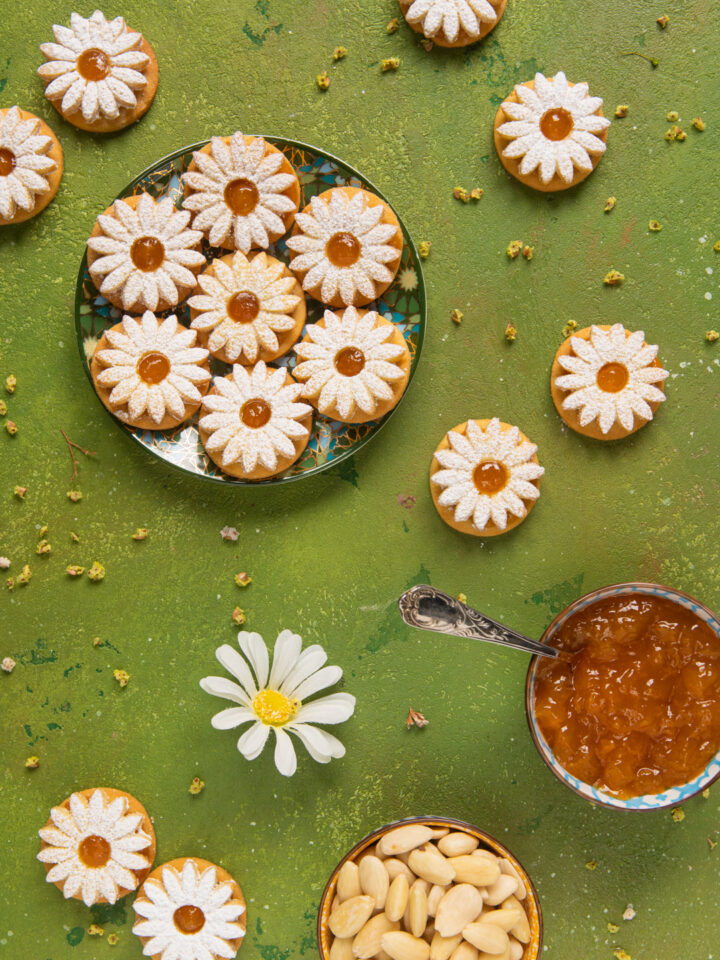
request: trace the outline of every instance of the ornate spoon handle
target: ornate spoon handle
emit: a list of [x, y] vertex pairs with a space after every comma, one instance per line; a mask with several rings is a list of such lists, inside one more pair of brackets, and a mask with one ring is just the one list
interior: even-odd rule
[[398, 601], [401, 616], [408, 625], [424, 630], [485, 641], [552, 658], [558, 658], [559, 650], [527, 637], [499, 623], [452, 597], [429, 585], [417, 585], [404, 593]]

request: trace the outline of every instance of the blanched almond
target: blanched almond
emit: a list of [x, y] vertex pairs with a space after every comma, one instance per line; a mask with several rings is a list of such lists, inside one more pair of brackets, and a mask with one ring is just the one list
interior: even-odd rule
[[428, 842], [418, 849], [422, 850], [421, 851], [433, 854], [443, 859], [443, 856], [436, 845], [436, 844], [432, 842]]
[[338, 874], [336, 891], [339, 903], [362, 894], [359, 876], [359, 869], [357, 864], [352, 861], [346, 861], [343, 865]]
[[434, 917], [436, 913], [438, 903], [444, 895], [446, 891], [446, 887], [437, 884], [432, 886], [428, 894], [428, 913], [430, 917]]
[[435, 928], [434, 921], [430, 920], [427, 925], [424, 934], [423, 932], [423, 937], [428, 943], [432, 942], [435, 932]]
[[381, 943], [382, 949], [394, 960], [429, 960], [430, 946], [424, 939], [414, 937], [409, 933], [402, 931], [384, 933]]
[[352, 942], [352, 954], [360, 960], [367, 960], [377, 955], [381, 948], [382, 936], [386, 933], [399, 929], [399, 923], [389, 920], [385, 913], [380, 913], [370, 919], [357, 934]]
[[436, 930], [444, 937], [451, 937], [462, 932], [463, 928], [477, 919], [483, 909], [483, 897], [476, 887], [465, 883], [452, 886], [440, 901], [437, 907], [435, 919]]
[[463, 855], [451, 858], [447, 862], [451, 864], [455, 872], [455, 882], [470, 883], [476, 886], [490, 886], [501, 878], [500, 869], [496, 861], [470, 855]]
[[478, 960], [511, 960], [511, 949], [509, 943], [507, 949], [501, 954], [493, 954], [482, 951], [478, 953]]
[[404, 875], [408, 883], [408, 886], [414, 882], [415, 876], [406, 864], [398, 858], [390, 858], [383, 861], [386, 870], [391, 883], [400, 874]]
[[451, 937], [442, 937], [438, 931], [436, 930], [431, 943], [430, 956], [430, 960], [447, 960], [462, 940], [461, 933]]
[[352, 951], [352, 946], [353, 942], [352, 938], [343, 939], [335, 938], [331, 946], [329, 953], [329, 960], [354, 960], [354, 955]]
[[488, 883], [485, 898], [486, 903], [491, 906], [496, 906], [505, 901], [510, 896], [515, 894], [517, 890], [517, 882], [515, 878], [504, 874], [502, 874], [493, 882]]
[[438, 843], [438, 849], [447, 857], [452, 857], [471, 854], [478, 846], [479, 842], [477, 838], [463, 832], [453, 832], [442, 838]]
[[365, 856], [359, 864], [359, 877], [360, 885], [364, 894], [373, 897], [375, 903], [374, 910], [380, 910], [384, 908], [389, 885], [389, 877], [383, 862], [374, 856]]
[[396, 856], [414, 849], [429, 841], [432, 837], [433, 830], [421, 824], [409, 824], [397, 828], [383, 835], [378, 843], [379, 850], [387, 856]]
[[369, 896], [356, 896], [340, 904], [330, 915], [328, 923], [330, 929], [334, 936], [343, 939], [354, 937], [370, 918], [375, 905], [374, 899]]
[[510, 896], [503, 903], [503, 908], [518, 908], [521, 913], [521, 917], [515, 925], [510, 931], [511, 935], [524, 944], [527, 944], [531, 938], [531, 930], [529, 920], [521, 903], [514, 896]]
[[511, 936], [510, 941], [510, 960], [522, 960], [524, 949], [523, 945], [513, 938]]
[[451, 830], [447, 827], [440, 828], [432, 828], [432, 838], [435, 840], [439, 839], [447, 835]]
[[392, 921], [400, 921], [404, 914], [408, 903], [409, 889], [408, 882], [406, 877], [403, 873], [397, 875], [390, 885], [387, 895], [385, 905], [385, 912], [388, 918]]
[[527, 892], [523, 878], [513, 865], [508, 859], [504, 858], [499, 861], [500, 868], [502, 873], [516, 878], [518, 887], [517, 892], [515, 895], [520, 900], [525, 899]]
[[506, 931], [496, 925], [483, 922], [475, 922], [466, 926], [462, 932], [462, 937], [481, 951], [494, 955], [502, 954], [508, 949], [509, 941]]
[[451, 955], [450, 960], [478, 960], [479, 954], [477, 948], [463, 940]]
[[512, 907], [502, 907], [499, 909], [491, 909], [481, 915], [480, 922], [490, 923], [499, 926], [508, 933], [521, 919], [522, 910]]
[[427, 925], [428, 916], [427, 901], [427, 886], [420, 880], [415, 882], [410, 889], [408, 906], [409, 912], [409, 922], [410, 932], [416, 937], [422, 937]]
[[409, 867], [416, 874], [430, 883], [445, 886], [452, 882], [455, 877], [455, 871], [450, 862], [439, 854], [433, 854], [414, 849], [409, 856]]

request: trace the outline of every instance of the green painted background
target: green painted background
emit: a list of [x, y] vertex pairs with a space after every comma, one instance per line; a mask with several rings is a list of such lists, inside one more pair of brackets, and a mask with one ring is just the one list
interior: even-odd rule
[[[717, 905], [720, 847], [711, 853], [706, 838], [720, 838], [720, 787], [686, 805], [682, 824], [665, 812], [628, 815], [591, 808], [560, 785], [543, 766], [527, 734], [522, 701], [526, 662], [522, 655], [405, 630], [395, 611], [396, 596], [413, 582], [430, 581], [534, 636], [566, 602], [594, 587], [634, 577], [680, 586], [720, 609], [718, 442], [720, 345], [705, 344], [705, 330], [720, 326], [718, 168], [720, 137], [713, 0], [512, 0], [497, 31], [470, 51], [426, 53], [405, 26], [388, 38], [384, 23], [398, 12], [392, 0], [190, 0], [181, 4], [129, 0], [117, 9], [155, 45], [162, 79], [155, 103], [139, 125], [116, 136], [94, 137], [63, 123], [42, 97], [37, 46], [72, 9], [64, 3], [38, 0], [4, 19], [0, 51], [0, 104], [18, 103], [50, 121], [65, 149], [66, 173], [56, 200], [38, 219], [0, 235], [0, 381], [13, 372], [20, 383], [9, 403], [19, 435], [0, 434], [0, 553], [34, 569], [29, 587], [0, 593], [1, 653], [19, 661], [14, 674], [0, 676], [2, 743], [0, 860], [7, 905], [0, 913], [0, 960], [139, 958], [128, 900], [114, 910], [89, 910], [45, 884], [36, 834], [50, 807], [76, 788], [107, 783], [136, 793], [156, 819], [159, 861], [193, 853], [219, 861], [239, 878], [249, 901], [249, 934], [240, 956], [268, 960], [315, 956], [314, 916], [326, 877], [346, 849], [367, 831], [395, 817], [428, 812], [468, 818], [509, 844], [535, 878], [545, 911], [547, 955], [560, 960], [609, 960], [618, 945], [638, 960], [705, 960], [720, 955], [720, 912]], [[133, 175], [175, 147], [239, 127], [317, 143], [362, 169], [390, 197], [416, 239], [434, 242], [426, 268], [432, 319], [419, 372], [393, 422], [345, 469], [280, 489], [228, 490], [171, 472], [121, 435], [92, 393], [76, 353], [72, 315], [75, 275], [94, 218]], [[270, 752], [250, 765], [236, 753], [233, 733], [213, 732], [208, 722], [219, 703], [199, 691], [198, 678], [215, 671], [214, 647], [235, 637], [229, 613], [238, 602], [268, 640], [286, 625], [325, 645], [358, 700], [356, 718], [339, 730], [348, 756], [322, 769], [304, 756], [293, 781], [276, 775]], [[658, 420], [628, 441], [605, 446], [564, 430], [551, 405], [547, 375], [564, 323], [571, 319], [642, 327], [673, 375]], [[611, 126], [608, 153], [585, 186], [551, 198], [529, 192], [503, 173], [492, 147], [492, 117], [502, 97], [537, 69], [588, 81], [610, 109], [628, 102], [631, 114]], [[491, 543], [463, 537], [441, 523], [427, 493], [427, 471], [432, 451], [446, 429], [467, 418], [493, 416], [518, 424], [536, 442], [546, 471], [541, 499], [526, 524]], [[80, 463], [81, 504], [68, 502], [70, 462], [59, 428], [98, 455]], [[65, 565], [97, 560], [108, 570], [101, 584], [66, 578]], [[667, 110], [678, 109], [689, 139], [668, 145], [663, 138]], [[93, 917], [121, 936], [117, 947], [81, 935]], [[504, 248], [514, 238], [535, 244], [534, 261], [508, 261]], [[461, 206], [450, 194], [455, 185], [484, 187], [482, 202]], [[404, 729], [409, 704], [430, 718], [423, 731]], [[42, 524], [50, 525], [51, 557], [33, 555]], [[623, 288], [605, 289], [601, 278], [613, 267], [627, 274]], [[659, 68], [618, 54], [630, 48], [659, 56]], [[403, 61], [397, 74], [381, 74], [378, 61], [393, 54]], [[315, 74], [328, 67], [333, 85], [324, 96], [315, 89]], [[241, 594], [232, 575], [246, 568], [254, 583]], [[208, 783], [199, 799], [186, 792], [195, 774]], [[237, 544], [220, 540], [225, 523], [241, 531]], [[112, 680], [115, 667], [132, 674], [125, 691]], [[331, 50], [343, 42], [348, 59], [333, 68]], [[502, 337], [509, 319], [520, 331], [512, 347]], [[689, 126], [697, 113], [709, 124], [702, 135]], [[629, 901], [638, 912], [630, 924], [619, 918]], [[15, 483], [29, 487], [24, 503], [12, 498]], [[151, 531], [145, 543], [130, 539], [138, 525]], [[28, 773], [23, 760], [35, 752], [42, 765]], [[448, 318], [455, 306], [466, 314], [459, 329]], [[664, 223], [661, 234], [647, 232], [650, 217]], [[672, 19], [665, 33], [654, 22], [662, 12]], [[602, 213], [610, 194], [619, 198], [614, 213]]]

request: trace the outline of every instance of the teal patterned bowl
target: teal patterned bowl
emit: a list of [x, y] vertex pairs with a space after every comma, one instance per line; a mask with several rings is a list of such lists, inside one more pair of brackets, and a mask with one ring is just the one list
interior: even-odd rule
[[[316, 413], [310, 442], [299, 460], [281, 474], [263, 481], [248, 481], [226, 475], [207, 457], [198, 434], [197, 416], [171, 431], [147, 431], [125, 425], [102, 407], [119, 428], [153, 455], [176, 469], [221, 483], [248, 486], [284, 483], [313, 475], [345, 461], [371, 440], [392, 416], [393, 409], [381, 419], [361, 424], [340, 423]], [[410, 381], [414, 375], [421, 352], [427, 321], [425, 286], [418, 252], [399, 217], [404, 242], [400, 265], [396, 278], [380, 299], [368, 305], [397, 326], [404, 336], [411, 355]], [[310, 197], [336, 186], [363, 187], [389, 202], [368, 179], [344, 162], [317, 148], [296, 141], [267, 136], [267, 140], [284, 153], [298, 174], [301, 190], [301, 208], [309, 202]], [[90, 363], [94, 349], [104, 330], [120, 321], [123, 313], [99, 294], [89, 274], [86, 253], [80, 266], [75, 295], [75, 325], [77, 342], [86, 375], [90, 378]], [[180, 177], [192, 160], [192, 152], [206, 145], [207, 140], [180, 149], [151, 165], [122, 190], [114, 200], [148, 191], [153, 197], [172, 196], [179, 207], [183, 194]], [[322, 317], [325, 306], [307, 297], [307, 323], [315, 323]], [[290, 257], [282, 238], [268, 248], [268, 253], [287, 263]], [[211, 372], [217, 376], [230, 373], [230, 366], [211, 358]], [[164, 313], [175, 313], [183, 324], [189, 325], [189, 310], [185, 304]], [[203, 240], [203, 252], [209, 259], [228, 252], [211, 247]], [[292, 369], [296, 358], [287, 355], [274, 362]]]
[[[531, 735], [542, 758], [553, 774], [563, 783], [577, 794], [594, 804], [612, 809], [629, 810], [655, 810], [677, 805], [698, 794], [720, 777], [720, 750], [702, 772], [690, 782], [673, 787], [659, 794], [651, 794], [622, 799], [581, 781], [568, 772], [558, 761], [540, 730], [534, 711], [536, 677], [539, 658], [533, 656], [528, 670], [526, 682], [526, 713]], [[575, 613], [599, 601], [614, 597], [636, 594], [653, 596], [669, 600], [690, 611], [706, 624], [720, 637], [720, 621], [708, 608], [690, 596], [675, 589], [648, 583], [635, 582], [614, 585], [599, 589], [573, 602], [554, 619], [544, 632], [542, 641], [549, 644], [561, 626]]]

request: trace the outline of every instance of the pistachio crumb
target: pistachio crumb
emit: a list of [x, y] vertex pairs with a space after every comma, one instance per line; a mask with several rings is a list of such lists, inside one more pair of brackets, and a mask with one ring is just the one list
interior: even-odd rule
[[427, 726], [429, 722], [422, 713], [416, 711], [412, 708], [409, 708], [409, 713], [406, 722], [406, 728], [409, 729], [413, 726], [420, 728]]
[[16, 485], [13, 492], [15, 497], [21, 500], [25, 498], [27, 492], [27, 488], [23, 486]]
[[459, 309], [455, 308], [451, 313], [451, 321], [457, 325], [459, 325], [463, 322], [464, 314]]
[[78, 490], [71, 490], [67, 492], [67, 498], [72, 502], [76, 503], [82, 500], [83, 496], [82, 492]]
[[18, 432], [18, 428], [15, 422], [10, 420], [5, 421], [5, 428], [7, 433], [11, 436], [15, 436]]
[[0, 399], [0, 416], [4, 416], [6, 415], [8, 410], [7, 405], [4, 400]]
[[607, 213], [611, 211], [615, 208], [617, 202], [616, 197], [612, 196], [608, 198], [604, 207], [604, 212]]
[[43, 539], [38, 542], [36, 549], [36, 554], [41, 556], [48, 555], [52, 552], [52, 547], [47, 539]]
[[399, 26], [399, 21], [397, 17], [394, 17], [387, 22], [386, 27], [386, 32], [389, 34], [393, 34], [398, 30]]
[[619, 926], [618, 925], [614, 923], [609, 921], [607, 924], [607, 928], [609, 932], [614, 934], [615, 933], [619, 930]]
[[458, 594], [456, 598], [460, 603], [467, 604], [467, 596], [462, 592]]
[[71, 564], [66, 567], [66, 573], [71, 577], [76, 577], [81, 576], [85, 571], [85, 566]]
[[585, 865], [588, 870], [592, 871], [596, 870], [596, 869], [598, 865], [596, 861], [592, 860], [587, 862], [586, 863]]
[[11, 591], [15, 588], [16, 582], [15, 583], [15, 578], [11, 577], [6, 580], [6, 585], [7, 589]]
[[110, 946], [116, 946], [119, 941], [119, 935], [116, 933], [110, 933], [108, 936], [107, 941]]
[[252, 578], [247, 572], [243, 571], [235, 575], [235, 578], [234, 578], [236, 585], [242, 588], [249, 586], [252, 582]]
[[705, 799], [709, 799], [710, 793], [710, 788], [706, 788], [702, 791], [701, 796]]
[[71, 541], [75, 543], [80, 543], [80, 538], [79, 536], [76, 532], [72, 531], [70, 533], [70, 537]]
[[421, 241], [418, 246], [418, 251], [421, 258], [426, 259], [429, 255], [432, 244], [432, 241]]
[[667, 114], [666, 119], [670, 122], [676, 123], [679, 119], [679, 113], [676, 111], [669, 111]]
[[522, 250], [523, 248], [523, 242], [519, 240], [515, 240], [510, 242], [506, 248], [506, 252], [507, 256], [511, 259], [516, 259]]
[[719, 240], [714, 243], [713, 248], [713, 249], [716, 253], [720, 253], [720, 240]]
[[507, 323], [504, 333], [504, 337], [507, 342], [511, 343], [515, 341], [517, 337], [517, 330], [515, 326], [510, 322]]
[[91, 581], [98, 582], [104, 579], [105, 575], [105, 567], [97, 561], [94, 561], [92, 565], [87, 571], [87, 575]]
[[625, 104], [621, 104], [616, 107], [615, 112], [615, 116], [618, 118], [623, 118], [627, 117], [629, 109], [629, 105]]
[[705, 337], [706, 341], [711, 343], [717, 341], [720, 337], [720, 333], [713, 329], [706, 331]]
[[317, 86], [321, 92], [327, 91], [330, 85], [331, 81], [326, 71], [322, 71], [321, 73], [317, 75], [316, 80]]
[[709, 837], [708, 836], [707, 841], [710, 851], [712, 851], [717, 844], [718, 841], [713, 840], [713, 839]]
[[695, 129], [702, 132], [706, 129], [706, 125], [702, 118], [698, 116], [692, 119], [692, 124]]
[[534, 255], [534, 247], [529, 245], [525, 245], [522, 250], [522, 256], [528, 261], [532, 260]]
[[237, 625], [242, 625], [246, 622], [246, 618], [244, 610], [237, 605], [232, 612], [232, 618], [233, 622]]
[[682, 142], [686, 140], [687, 136], [686, 132], [679, 128], [678, 129], [675, 135], [675, 140]]
[[130, 679], [130, 675], [125, 670], [121, 669], [114, 669], [113, 674], [114, 678], [120, 687], [123, 688], [127, 686]]
[[475, 187], [470, 190], [469, 198], [476, 201], [481, 199], [484, 193], [483, 188]]
[[669, 22], [669, 17], [666, 15], [662, 15], [656, 19], [657, 25], [659, 25], [661, 29], [665, 29]]
[[619, 947], [614, 950], [613, 955], [617, 960], [632, 960], [631, 955], [621, 948]]
[[570, 319], [564, 326], [562, 332], [563, 337], [568, 338], [578, 327], [578, 323], [574, 319]]
[[656, 219], [651, 219], [649, 222], [648, 227], [651, 232], [659, 232], [663, 229], [662, 225]]
[[3, 672], [10, 673], [15, 669], [16, 663], [12, 657], [8, 656], [2, 659], [2, 661], [0, 664], [0, 668]]
[[98, 936], [102, 937], [104, 933], [103, 927], [93, 923], [89, 926], [87, 931], [89, 936]]
[[40, 761], [37, 756], [33, 755], [26, 758], [25, 763], [25, 767], [28, 769], [36, 769], [39, 767]]
[[399, 69], [400, 65], [400, 58], [396, 57], [389, 57], [391, 58], [386, 58], [381, 61], [381, 68], [382, 72], [394, 71]]
[[674, 127], [667, 130], [664, 135], [665, 140], [669, 142], [676, 139], [676, 129], [678, 129]]
[[39, 530], [39, 534], [41, 538], [46, 537], [49, 531], [49, 527], [47, 525], [43, 525]]
[[613, 268], [607, 273], [603, 279], [603, 284], [610, 286], [615, 286], [621, 284], [625, 278], [623, 274]]
[[347, 49], [343, 46], [339, 46], [334, 49], [333, 55], [333, 61], [339, 61], [346, 57], [347, 53]]
[[134, 533], [132, 534], [132, 538], [137, 541], [141, 541], [146, 539], [148, 535], [148, 528], [141, 527], [136, 529]]
[[25, 564], [22, 569], [21, 573], [17, 577], [15, 581], [17, 584], [22, 586], [27, 585], [32, 577], [32, 572], [30, 566], [27, 564]]
[[97, 648], [103, 646], [103, 642], [100, 637], [96, 636], [97, 637], [94, 637], [92, 642], [93, 646], [93, 647]]
[[8, 394], [14, 394], [17, 384], [17, 380], [15, 376], [11, 374], [6, 378], [5, 383], [5, 388]]
[[191, 795], [196, 796], [201, 793], [205, 786], [205, 781], [196, 776], [192, 780], [188, 791]]
[[470, 196], [466, 190], [462, 187], [456, 186], [453, 190], [453, 194], [454, 198], [461, 201], [465, 203], [469, 202]]
[[671, 811], [671, 816], [674, 822], [682, 822], [685, 818], [685, 812], [681, 808], [677, 807]]

